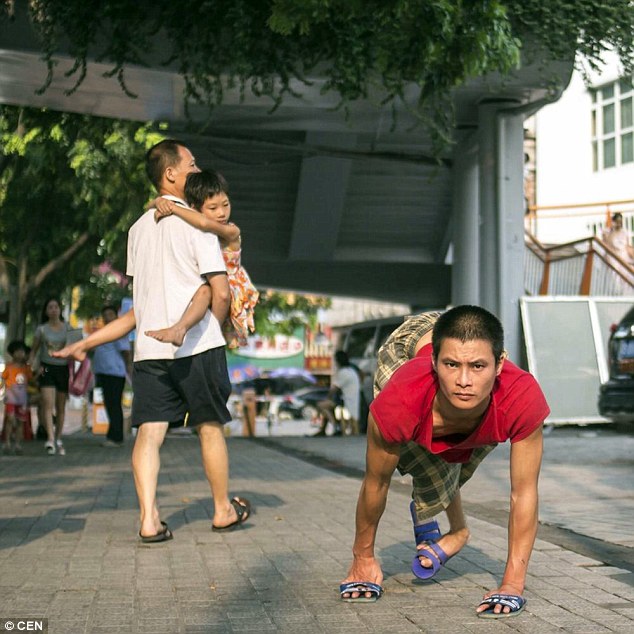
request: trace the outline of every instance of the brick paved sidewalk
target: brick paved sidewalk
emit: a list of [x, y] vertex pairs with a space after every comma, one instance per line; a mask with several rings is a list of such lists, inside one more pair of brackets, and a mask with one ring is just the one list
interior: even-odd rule
[[494, 622], [478, 619], [473, 610], [485, 590], [495, 586], [502, 573], [506, 551], [506, 529], [485, 521], [471, 519], [472, 541], [433, 582], [415, 584], [410, 569], [413, 545], [406, 493], [392, 491], [378, 537], [378, 551], [386, 575], [384, 596], [375, 604], [344, 604], [338, 600], [337, 587], [348, 567], [359, 481], [321, 468], [253, 441], [230, 438], [232, 493], [249, 498], [258, 510], [245, 528], [225, 535], [210, 532], [212, 507], [195, 437], [167, 438], [159, 489], [163, 518], [174, 532], [175, 540], [148, 548], [137, 543], [137, 505], [129, 466], [130, 448], [103, 449], [98, 438], [76, 435], [67, 439], [68, 456], [42, 456], [40, 445], [29, 443], [24, 457], [0, 457], [0, 617], [47, 617], [50, 631], [58, 634], [132, 632], [152, 633], [312, 632], [417, 632], [440, 633], [487, 632], [569, 633], [634, 631], [633, 575], [539, 540], [532, 560], [526, 594], [528, 605], [522, 616]]

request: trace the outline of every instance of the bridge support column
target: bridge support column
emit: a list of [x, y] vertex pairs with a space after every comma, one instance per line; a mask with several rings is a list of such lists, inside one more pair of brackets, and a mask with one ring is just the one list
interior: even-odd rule
[[522, 364], [523, 357], [519, 297], [524, 294], [523, 184], [523, 115], [512, 111], [515, 102], [508, 100], [496, 100], [482, 103], [479, 112], [479, 142], [480, 262], [480, 304], [498, 316], [505, 328], [505, 344], [512, 360]]
[[452, 305], [480, 304], [479, 264], [479, 195], [478, 150], [473, 135], [457, 144], [453, 169], [453, 254], [452, 277]]

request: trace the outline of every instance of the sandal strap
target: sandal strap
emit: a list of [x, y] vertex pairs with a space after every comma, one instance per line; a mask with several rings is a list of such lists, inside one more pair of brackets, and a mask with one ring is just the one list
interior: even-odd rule
[[430, 550], [424, 549], [417, 551], [420, 553], [431, 553], [435, 555], [441, 564], [445, 564], [449, 558], [445, 551], [435, 542], [432, 542], [427, 545]]
[[424, 524], [417, 524], [418, 520], [416, 514], [415, 502], [412, 500], [410, 504], [410, 512], [412, 519], [416, 544], [418, 545], [424, 542], [429, 542], [438, 540], [442, 535], [437, 521], [433, 519]]
[[233, 497], [230, 501], [236, 512], [239, 521], [241, 522], [244, 514], [250, 512], [250, 506], [248, 502], [238, 497]]
[[340, 594], [356, 592], [363, 593], [369, 592], [376, 595], [378, 598], [383, 593], [383, 589], [380, 585], [370, 582], [348, 582], [340, 585]]
[[522, 597], [518, 595], [492, 594], [478, 605], [487, 605], [492, 606], [498, 604], [509, 608], [513, 611], [517, 611], [525, 604], [526, 600]]
[[443, 537], [436, 520], [433, 520], [423, 525], [414, 525], [414, 531], [416, 543], [417, 545], [423, 542], [432, 542]]

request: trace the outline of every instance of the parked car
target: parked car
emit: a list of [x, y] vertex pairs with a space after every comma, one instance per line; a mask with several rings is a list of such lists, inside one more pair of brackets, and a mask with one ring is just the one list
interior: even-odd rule
[[368, 404], [373, 400], [373, 380], [377, 362], [377, 354], [378, 350], [392, 332], [404, 322], [405, 316], [396, 316], [387, 318], [371, 320], [336, 328], [339, 338], [339, 348], [346, 352], [351, 362], [363, 372], [363, 382], [361, 388], [365, 399]]
[[616, 422], [634, 422], [634, 306], [614, 328], [608, 343], [608, 356], [609, 380], [600, 387], [598, 406], [600, 414]]
[[[4, 380], [3, 380], [0, 375], [0, 400], [4, 401], [5, 391], [5, 387]], [[5, 363], [0, 357], [0, 374], [5, 371], [4, 370], [6, 366], [5, 367]]]
[[290, 394], [281, 397], [277, 414], [279, 418], [284, 418], [307, 419], [311, 420], [317, 416], [317, 403], [327, 398], [329, 388], [325, 387], [313, 386], [300, 389]]
[[[408, 315], [402, 315], [366, 321], [345, 326], [335, 328], [339, 338], [339, 347], [347, 353], [350, 361], [362, 371], [363, 375], [362, 392], [368, 406], [373, 399], [373, 382], [377, 364], [377, 352], [391, 334], [407, 319]], [[442, 309], [425, 308], [425, 311]], [[414, 313], [423, 312], [422, 309]]]
[[233, 402], [241, 401], [241, 394], [244, 389], [255, 389], [257, 397], [256, 415], [263, 415], [271, 408], [276, 414], [278, 410], [278, 405], [271, 407], [271, 405], [274, 401], [279, 403], [284, 398], [300, 388], [308, 387], [313, 385], [307, 379], [301, 376], [289, 377], [258, 377], [237, 383], [233, 386], [234, 392]]

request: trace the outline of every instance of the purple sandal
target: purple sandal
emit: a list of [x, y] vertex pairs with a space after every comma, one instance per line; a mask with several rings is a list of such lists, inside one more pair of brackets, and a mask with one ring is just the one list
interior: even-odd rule
[[[410, 510], [414, 526], [414, 532], [416, 545], [425, 544], [429, 547], [422, 550], [417, 548], [416, 555], [412, 562], [412, 571], [417, 578], [424, 580], [428, 580], [434, 577], [448, 560], [450, 558], [436, 542], [443, 536], [435, 519], [425, 524], [417, 525], [414, 501], [410, 503]], [[419, 560], [422, 555], [427, 558], [432, 562], [432, 567], [424, 567]]]

